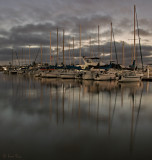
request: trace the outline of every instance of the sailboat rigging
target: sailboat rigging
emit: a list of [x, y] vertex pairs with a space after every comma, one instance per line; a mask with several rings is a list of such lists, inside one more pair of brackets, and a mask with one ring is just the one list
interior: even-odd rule
[[143, 64], [143, 60], [142, 53], [141, 44], [140, 31], [138, 21], [137, 14], [137, 10], [136, 13], [136, 17], [137, 29], [138, 33], [139, 45], [140, 53], [142, 66], [142, 69], [144, 69]]

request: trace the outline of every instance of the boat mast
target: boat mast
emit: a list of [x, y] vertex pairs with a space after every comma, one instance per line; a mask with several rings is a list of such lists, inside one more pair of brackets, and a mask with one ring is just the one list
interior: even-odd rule
[[23, 64], [23, 47], [22, 49], [22, 66]]
[[42, 44], [40, 45], [41, 51], [41, 67], [42, 65]]
[[73, 39], [73, 65], [75, 65], [74, 58], [74, 36]]
[[103, 47], [103, 62], [104, 60], [104, 45]]
[[131, 45], [131, 63], [133, 63], [133, 59], [134, 55], [133, 57], [134, 53], [134, 47], [135, 46]]
[[92, 56], [91, 47], [91, 35], [90, 38], [90, 58]]
[[70, 38], [69, 41], [69, 58], [70, 64], [71, 66], [71, 62], [70, 51]]
[[98, 57], [99, 55], [99, 24], [98, 26]]
[[[115, 51], [117, 63], [118, 65], [118, 59], [116, 46], [114, 34], [113, 29], [112, 27], [112, 32], [114, 43]], [[112, 47], [111, 48], [112, 50]], [[112, 55], [112, 54], [111, 53], [111, 55]]]
[[112, 21], [111, 23], [111, 37], [110, 50], [110, 63], [112, 60]]
[[124, 66], [125, 65], [124, 62], [124, 40], [122, 43], [122, 65]]
[[134, 4], [134, 62], [135, 60], [136, 45], [136, 42], [135, 37], [136, 39], [135, 35], [136, 37], [136, 6]]
[[80, 38], [80, 43], [79, 46], [80, 44], [79, 57], [79, 65], [81, 65], [81, 26], [80, 24], [79, 32], [80, 36], [79, 34]]
[[25, 54], [24, 52], [24, 62], [26, 66], [26, 47], [24, 50]]
[[30, 53], [31, 55], [30, 50], [30, 44], [29, 47], [29, 66], [31, 62]]
[[63, 30], [63, 66], [65, 66], [65, 62], [64, 51], [64, 28]]
[[25, 62], [25, 66], [26, 64], [26, 47], [25, 50], [25, 57], [24, 55]]
[[51, 64], [51, 31], [50, 33], [50, 66]]
[[13, 54], [14, 50], [12, 48], [12, 67], [13, 65]]
[[142, 53], [141, 44], [141, 40], [139, 32], [139, 27], [138, 23], [137, 12], [136, 13], [136, 21], [138, 33], [139, 45], [140, 53], [142, 66], [142, 70], [144, 68], [143, 63]]
[[58, 64], [58, 27], [57, 29], [57, 66]]

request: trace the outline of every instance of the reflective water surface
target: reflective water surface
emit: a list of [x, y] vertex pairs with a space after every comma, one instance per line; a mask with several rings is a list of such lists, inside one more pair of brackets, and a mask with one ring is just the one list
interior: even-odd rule
[[30, 77], [26, 77], [13, 75], [5, 75], [0, 72], [0, 131], [0, 159], [6, 159], [45, 160], [49, 159], [56, 160], [62, 159], [81, 160], [104, 159], [102, 160], [113, 159], [148, 159], [152, 158], [152, 82], [148, 82], [124, 84], [119, 84], [115, 82], [79, 81], [75, 80], [49, 79], [38, 79]]

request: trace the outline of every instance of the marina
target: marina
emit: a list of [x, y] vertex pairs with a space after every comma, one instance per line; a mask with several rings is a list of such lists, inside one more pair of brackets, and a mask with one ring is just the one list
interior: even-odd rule
[[89, 69], [82, 69], [81, 67], [77, 68], [74, 68], [70, 69], [65, 67], [67, 66], [60, 66], [60, 68], [56, 68], [49, 70], [49, 67], [46, 67], [42, 69], [40, 65], [40, 67], [29, 66], [25, 67], [15, 66], [17, 67], [10, 67], [6, 68], [3, 72], [5, 74], [13, 74], [27, 76], [32, 76], [42, 78], [52, 78], [71, 79], [77, 79], [101, 81], [113, 81], [126, 82], [130, 82], [147, 81], [151, 81], [152, 79], [151, 74], [152, 74], [149, 70], [149, 68], [144, 70], [140, 69], [136, 69], [126, 68], [125, 69], [121, 68], [118, 69], [114, 67], [112, 67], [108, 69], [94, 69], [94, 67]]
[[[143, 59], [141, 47], [140, 34], [139, 30], [137, 14], [136, 10], [136, 6], [134, 4], [134, 43], [132, 57], [132, 63], [127, 66], [124, 66], [124, 43], [123, 41], [122, 58], [122, 64], [118, 64], [118, 58], [113, 28], [112, 21], [111, 24], [111, 31], [110, 54], [110, 62], [106, 63], [98, 56], [88, 57], [81, 55], [81, 48], [82, 50], [81, 41], [81, 24], [79, 27], [79, 58], [78, 56], [79, 64], [75, 64], [74, 49], [74, 37], [73, 40], [73, 64], [71, 64], [70, 47], [70, 42], [69, 45], [69, 60], [67, 65], [67, 61], [65, 59], [65, 46], [64, 42], [65, 38], [65, 31], [63, 28], [62, 53], [62, 62], [63, 63], [59, 64], [58, 41], [58, 27], [57, 30], [57, 44], [56, 63], [54, 60], [54, 65], [52, 65], [52, 59], [51, 31], [50, 34], [50, 63], [43, 63], [42, 58], [43, 60], [43, 55], [42, 44], [40, 45], [41, 55], [41, 63], [36, 63], [37, 53], [35, 60], [31, 63], [31, 50], [29, 44], [29, 65], [24, 66], [20, 64], [20, 61], [16, 53], [17, 60], [19, 65], [13, 65], [14, 52], [12, 50], [12, 64], [5, 66], [3, 66], [1, 71], [4, 70], [4, 73], [13, 74], [17, 74], [29, 75], [42, 78], [50, 78], [73, 79], [93, 80], [98, 81], [111, 81], [115, 80], [122, 83], [123, 82], [127, 83], [134, 82], [139, 82], [142, 80], [151, 81], [151, 77], [152, 71], [150, 69], [149, 65], [143, 65]], [[140, 52], [141, 62], [142, 67], [137, 66], [136, 49], [137, 51], [136, 44], [136, 29], [137, 27], [138, 35]], [[116, 59], [114, 62], [112, 59], [112, 42], [114, 45]], [[98, 24], [98, 55], [99, 53], [99, 26]], [[23, 56], [23, 48], [22, 50], [22, 58]], [[91, 54], [91, 49], [90, 51]], [[90, 43], [91, 44], [91, 40]]]
[[0, 89], [0, 126], [1, 130], [0, 135], [0, 160], [91, 160], [147, 160], [152, 159], [151, 147], [152, 145], [152, 109], [151, 105], [152, 87], [152, 66], [151, 27], [152, 21], [149, 12], [151, 12], [151, 2], [133, 1], [128, 0], [124, 1], [116, 0], [112, 1], [104, 0], [100, 1], [96, 0], [92, 1], [88, 0], [76, 1], [57, 0], [29, 1], [24, 2], [16, 0], [9, 2], [10, 0], [4, 2], [0, 2]]

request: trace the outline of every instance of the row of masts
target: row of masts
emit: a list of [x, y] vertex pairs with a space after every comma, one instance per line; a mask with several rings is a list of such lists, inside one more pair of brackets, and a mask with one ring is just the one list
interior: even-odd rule
[[[59, 30], [57, 27], [57, 47], [56, 52], [57, 50], [56, 59], [56, 63], [58, 66], [59, 62], [59, 42], [58, 38], [59, 40], [58, 34], [59, 36]], [[82, 49], [81, 42], [81, 24], [80, 27], [80, 33], [78, 34], [80, 34], [79, 38], [80, 36], [79, 43], [79, 63], [81, 66], [81, 47]], [[62, 49], [63, 55], [63, 65], [67, 65], [65, 63], [65, 55], [64, 42], [65, 32], [63, 28], [63, 45]], [[100, 53], [100, 40], [99, 36], [100, 38], [100, 32], [99, 34], [100, 30], [99, 25], [98, 26], [98, 41], [97, 39], [98, 43], [97, 50], [98, 56]], [[49, 57], [50, 61], [50, 65], [52, 65], [52, 61], [53, 57], [52, 53], [51, 36], [51, 31], [50, 34], [50, 59]], [[92, 46], [92, 43], [91, 36], [89, 37], [90, 49], [90, 57], [93, 57], [93, 50], [91, 46]], [[43, 47], [41, 43], [40, 45], [40, 51], [41, 53], [40, 58], [41, 64], [43, 64]], [[73, 58], [73, 64], [75, 64], [74, 51], [75, 47], [74, 42], [75, 38], [74, 37], [72, 38], [73, 44], [72, 43], [73, 48], [72, 50]], [[111, 35], [110, 52], [110, 61], [112, 61], [112, 32], [111, 30]], [[29, 56], [28, 61], [30, 65], [31, 63], [31, 45], [29, 45]], [[70, 41], [69, 39], [68, 51], [69, 49], [68, 53], [69, 51], [69, 56], [70, 58], [71, 46]], [[14, 51], [12, 48], [12, 66], [13, 64], [13, 58], [14, 60], [13, 55]], [[25, 64], [27, 64], [27, 60], [24, 56], [24, 60]], [[22, 49], [22, 60], [23, 58], [23, 47]], [[104, 47], [103, 49], [103, 56], [104, 54]], [[124, 48], [123, 50], [123, 56], [124, 54]], [[112, 27], [112, 22], [111, 24], [111, 29]], [[71, 61], [70, 59], [70, 63], [71, 65]], [[123, 44], [124, 46], [124, 41]]]
[[[132, 59], [133, 59], [132, 61], [136, 59], [136, 28], [136, 6], [134, 6], [134, 49]], [[56, 55], [56, 65], [59, 65], [59, 32], [58, 34], [59, 30], [57, 27], [57, 38]], [[81, 40], [81, 24], [79, 27], [79, 65], [81, 65], [81, 55], [82, 57], [81, 53], [82, 49]], [[111, 31], [110, 48], [110, 61], [111, 63], [113, 59], [112, 54], [112, 47], [113, 35], [113, 31], [112, 22], [111, 25]], [[65, 32], [63, 28], [63, 46], [62, 50], [63, 54], [63, 63], [64, 67], [66, 65], [65, 62], [65, 55], [64, 40]], [[99, 46], [100, 40], [100, 29], [98, 24], [98, 41], [97, 39], [98, 44], [97, 49], [98, 55], [100, 54], [100, 50]], [[122, 63], [123, 67], [125, 65], [124, 54], [124, 40], [122, 43]], [[50, 65], [52, 65], [52, 53], [51, 36], [51, 31], [50, 33]], [[43, 53], [42, 44], [40, 45], [41, 55], [41, 66], [43, 63]], [[75, 48], [74, 41], [74, 36], [73, 38], [73, 65], [75, 65], [74, 54], [74, 46]], [[92, 49], [91, 44], [92, 46], [91, 40], [91, 36], [89, 37], [90, 39], [90, 58], [93, 54], [92, 53]], [[29, 44], [29, 64], [31, 64], [31, 49]], [[69, 44], [69, 58], [70, 56], [70, 49], [71, 51], [70, 45], [70, 41]], [[14, 52], [12, 49], [12, 66], [13, 64], [13, 52]], [[23, 48], [22, 50], [22, 56], [23, 54]], [[104, 48], [103, 50], [103, 56], [104, 54]], [[70, 65], [71, 63], [71, 58], [70, 60]], [[26, 60], [25, 58], [25, 62], [26, 64]], [[23, 56], [22, 57], [23, 59]]]

